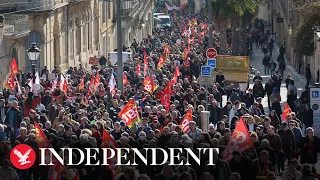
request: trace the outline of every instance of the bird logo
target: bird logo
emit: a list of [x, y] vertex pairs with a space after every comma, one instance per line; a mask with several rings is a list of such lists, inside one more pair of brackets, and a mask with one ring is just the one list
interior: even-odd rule
[[21, 144], [16, 146], [12, 149], [12, 150], [10, 154], [10, 159], [12, 163], [12, 165], [19, 169], [27, 169], [29, 168], [35, 163], [36, 157], [35, 151], [29, 146], [25, 144]]

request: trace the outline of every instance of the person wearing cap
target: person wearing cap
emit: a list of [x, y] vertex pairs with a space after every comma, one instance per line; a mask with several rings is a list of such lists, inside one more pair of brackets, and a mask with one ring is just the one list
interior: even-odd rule
[[264, 136], [267, 134], [264, 133], [264, 129], [263, 125], [258, 125], [256, 129], [256, 132], [260, 143], [264, 138]]
[[298, 148], [301, 143], [302, 139], [303, 135], [302, 137], [302, 133], [301, 129], [297, 127], [296, 122], [297, 121], [291, 120], [289, 123], [289, 128], [293, 133], [294, 134], [296, 147]]
[[131, 129], [126, 125], [125, 121], [121, 120], [120, 122], [120, 126], [123, 131], [129, 133], [127, 134], [131, 134]]
[[[293, 130], [290, 130], [287, 122], [283, 122], [282, 125], [282, 129], [279, 130], [278, 133], [281, 139], [282, 145], [282, 150], [283, 150], [285, 154], [287, 159], [289, 160], [291, 159], [294, 152], [296, 152], [296, 146], [295, 137], [292, 131]], [[281, 168], [283, 172], [284, 170], [284, 160], [281, 165], [280, 163], [279, 165]]]

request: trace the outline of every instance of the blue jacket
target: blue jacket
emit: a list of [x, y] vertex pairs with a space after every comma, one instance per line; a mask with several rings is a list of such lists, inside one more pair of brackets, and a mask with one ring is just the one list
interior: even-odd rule
[[298, 128], [294, 127], [296, 128], [292, 129], [293, 132], [295, 137], [296, 144], [299, 145], [302, 141], [303, 136], [302, 135], [302, 131]]

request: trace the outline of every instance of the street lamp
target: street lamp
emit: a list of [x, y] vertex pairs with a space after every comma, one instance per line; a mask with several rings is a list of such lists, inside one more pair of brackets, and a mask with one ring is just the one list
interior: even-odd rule
[[37, 48], [35, 43], [32, 43], [32, 46], [27, 50], [26, 51], [29, 58], [31, 62], [32, 71], [33, 75], [33, 83], [35, 83], [35, 71], [36, 73], [35, 67], [38, 59], [40, 55], [41, 50], [38, 47]]

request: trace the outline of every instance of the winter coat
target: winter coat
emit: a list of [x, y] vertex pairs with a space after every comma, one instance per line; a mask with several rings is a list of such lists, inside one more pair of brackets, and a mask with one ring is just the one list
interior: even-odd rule
[[263, 139], [267, 139], [269, 141], [270, 145], [270, 147], [274, 149], [276, 151], [281, 150], [282, 148], [282, 142], [280, 136], [278, 134], [270, 135], [269, 136], [268, 134], [264, 136]]
[[282, 144], [282, 148], [284, 152], [291, 153], [294, 151], [295, 151], [296, 147], [295, 138], [292, 130], [289, 129], [285, 131], [282, 128], [278, 133], [281, 139]]
[[309, 164], [313, 164], [317, 163], [317, 158], [318, 160], [317, 153], [319, 152], [320, 142], [319, 138], [316, 136], [314, 136], [314, 140], [310, 145], [309, 143], [310, 141], [308, 137], [303, 137], [302, 141], [300, 145], [301, 153], [300, 163], [303, 164], [307, 163]]

